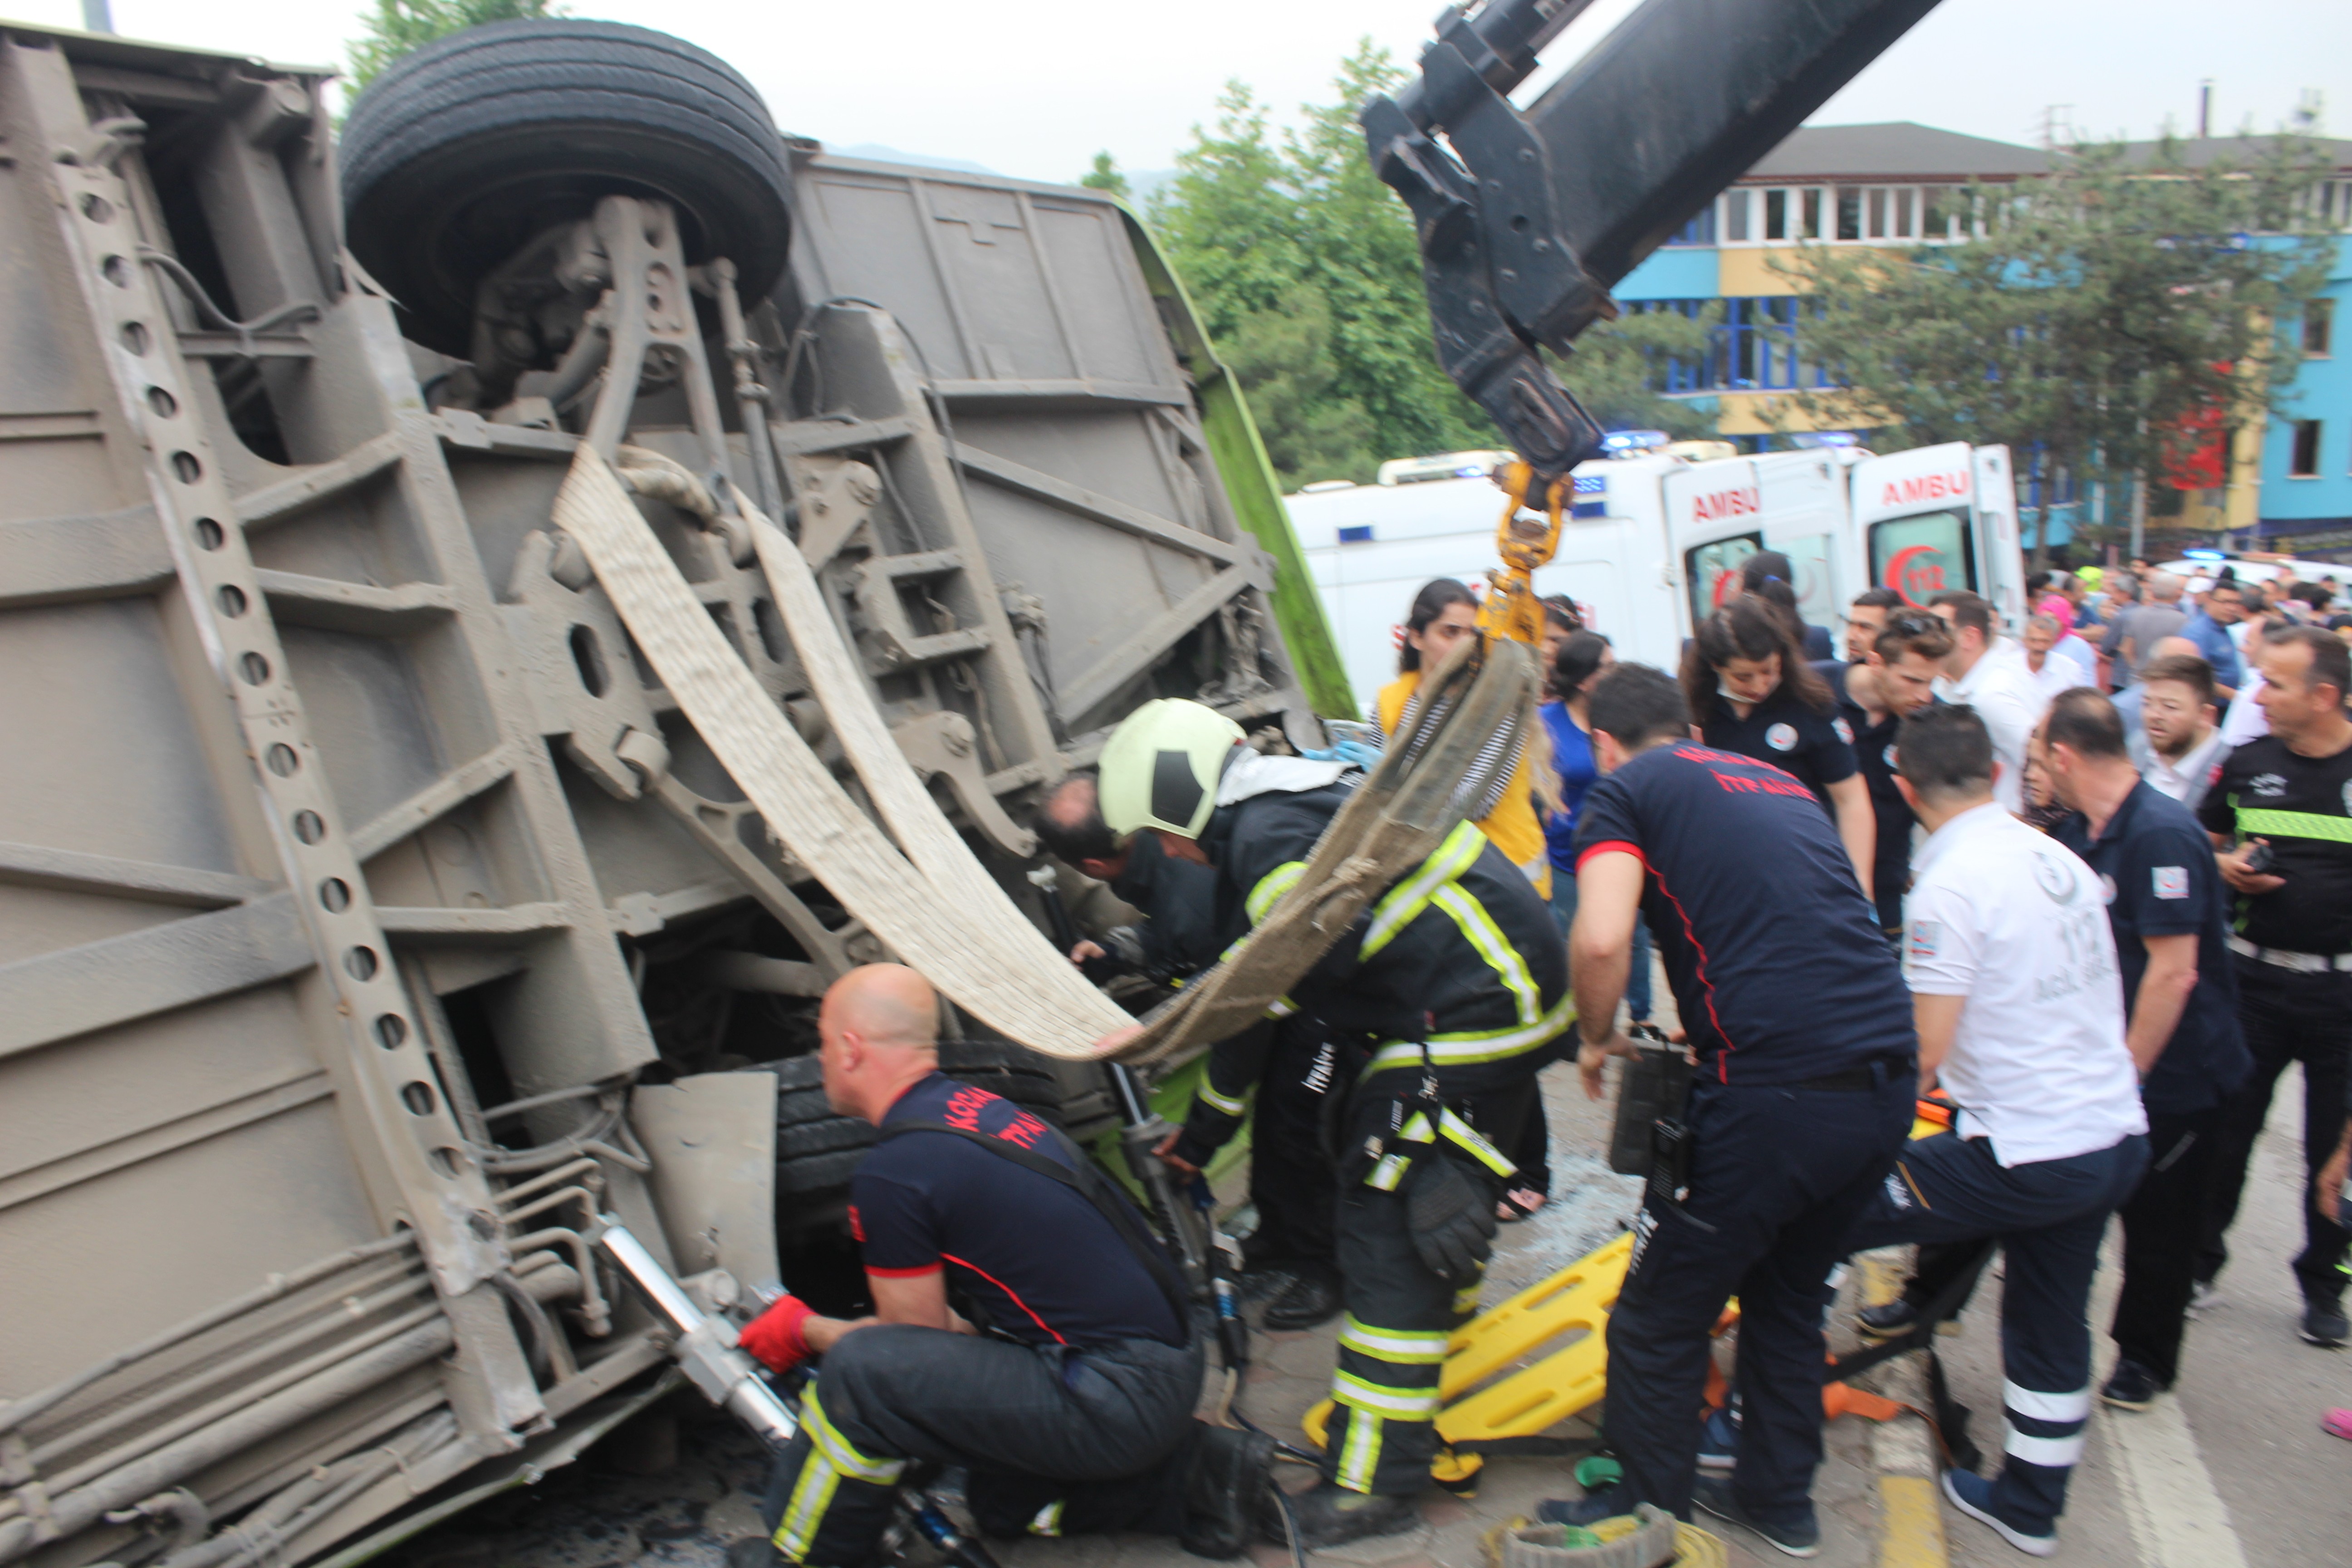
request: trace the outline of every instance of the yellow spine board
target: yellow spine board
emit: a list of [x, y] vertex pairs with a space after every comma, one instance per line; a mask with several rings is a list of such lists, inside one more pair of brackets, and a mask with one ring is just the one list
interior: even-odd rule
[[[1606, 1389], [1606, 1330], [1608, 1312], [1621, 1289], [1632, 1253], [1630, 1233], [1485, 1312], [1454, 1334], [1441, 1373], [1441, 1407], [1435, 1428], [1445, 1443], [1458, 1443], [1536, 1435], [1598, 1403]], [[1540, 1361], [1465, 1398], [1457, 1397], [1551, 1340], [1580, 1329], [1582, 1336]], [[1321, 1447], [1331, 1407], [1327, 1400], [1308, 1411], [1301, 1426], [1315, 1445]]]

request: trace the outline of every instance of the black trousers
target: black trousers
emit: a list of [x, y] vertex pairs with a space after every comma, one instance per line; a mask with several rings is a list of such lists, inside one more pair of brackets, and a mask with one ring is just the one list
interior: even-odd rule
[[1181, 1529], [1184, 1466], [1203, 1368], [1203, 1351], [1139, 1340], [1097, 1348], [1040, 1347], [908, 1325], [875, 1325], [845, 1335], [825, 1356], [803, 1404], [801, 1428], [773, 1469], [762, 1513], [777, 1550], [792, 1563], [860, 1568], [874, 1557], [910, 1460], [970, 1468], [970, 1503], [983, 1530], [994, 1533]]
[[[1364, 1182], [1371, 1163], [1360, 1155], [1366, 1139], [1391, 1132], [1397, 1089], [1411, 1090], [1419, 1074], [1391, 1072], [1360, 1085], [1347, 1109], [1348, 1149], [1356, 1152], [1340, 1163], [1336, 1242], [1344, 1308], [1322, 1469], [1325, 1479], [1353, 1491], [1408, 1497], [1424, 1489], [1435, 1449], [1440, 1373], [1452, 1331], [1476, 1313], [1484, 1268], [1461, 1279], [1440, 1276], [1423, 1263], [1412, 1242], [1405, 1188], [1383, 1191]], [[1536, 1087], [1529, 1079], [1514, 1087], [1449, 1103], [1496, 1148], [1514, 1148]], [[1418, 1159], [1451, 1159], [1477, 1183], [1490, 1206], [1502, 1191], [1502, 1179], [1439, 1144], [1426, 1145]]]
[[1697, 1083], [1686, 1107], [1694, 1150], [1685, 1201], [1664, 1205], [1647, 1197], [1635, 1223], [1634, 1254], [1606, 1331], [1610, 1370], [1604, 1424], [1631, 1496], [1686, 1518], [1690, 1510], [1713, 1326], [1734, 1293], [1742, 1304], [1736, 1385], [1743, 1409], [1742, 1443], [1732, 1488], [1745, 1508], [1769, 1523], [1810, 1520], [1811, 1479], [1822, 1454], [1824, 1280], [1849, 1247], [1848, 1235], [1892, 1165], [1912, 1119], [1916, 1077], [1905, 1066], [1873, 1089], [1842, 1091]]
[[2187, 1310], [2192, 1293], [2203, 1218], [2215, 1169], [2225, 1108], [2218, 1106], [2196, 1112], [2150, 1117], [2148, 1171], [2121, 1209], [2123, 1274], [2110, 1332], [2121, 1356], [2148, 1369], [2161, 1386], [2169, 1387], [2177, 1378]]
[[1943, 1134], [1908, 1143], [1849, 1240], [1849, 1250], [1921, 1243], [1923, 1271], [1913, 1290], [1932, 1289], [1928, 1276], [1941, 1271], [1959, 1251], [1949, 1245], [1999, 1238], [2005, 1255], [2001, 1330], [2006, 1458], [1993, 1494], [2002, 1518], [2044, 1533], [2063, 1511], [2071, 1469], [2079, 1460], [2092, 1400], [2088, 1298], [2107, 1220], [2137, 1186], [2147, 1164], [2147, 1140], [2138, 1133], [2091, 1153], [2004, 1167], [1989, 1140]]
[[1243, 1246], [1247, 1267], [1329, 1271], [1336, 1268], [1334, 1225], [1338, 1184], [1325, 1138], [1326, 1100], [1349, 1089], [1342, 1047], [1314, 1018], [1296, 1016], [1277, 1022], [1255, 1103], [1249, 1188], [1259, 1226]]
[[[2211, 1280], [2229, 1261], [2224, 1236], [2236, 1216], [2253, 1143], [2266, 1121], [2277, 1080], [2289, 1064], [2304, 1065], [2305, 1195], [2316, 1173], [2336, 1147], [2345, 1120], [2348, 1061], [2352, 1063], [2352, 974], [2332, 972], [2307, 974], [2233, 954], [2240, 994], [2239, 1018], [2254, 1063], [2253, 1073], [2228, 1109], [2222, 1128], [2196, 1270], [2197, 1279]], [[2346, 1282], [2340, 1270], [2351, 1232], [2316, 1210], [2306, 1195], [2300, 1201], [2307, 1243], [2292, 1268], [2308, 1301], [2338, 1302]]]

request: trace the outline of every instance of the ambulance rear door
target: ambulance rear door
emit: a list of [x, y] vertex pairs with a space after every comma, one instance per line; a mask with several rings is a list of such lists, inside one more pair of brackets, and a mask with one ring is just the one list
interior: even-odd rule
[[1666, 475], [1663, 486], [1664, 512], [1681, 591], [1676, 603], [1677, 630], [1684, 638], [1737, 591], [1740, 572], [1748, 559], [1765, 548], [1763, 501], [1755, 460], [1743, 458], [1692, 465]]
[[1751, 459], [1758, 478], [1764, 548], [1789, 555], [1794, 574], [1791, 584], [1802, 621], [1830, 630], [1833, 647], [1843, 644], [1840, 632], [1844, 606], [1857, 588], [1862, 568], [1848, 521], [1848, 495], [1834, 454], [1826, 448], [1768, 454]]
[[1992, 586], [1985, 592], [2012, 630], [2021, 633], [2031, 608], [2026, 605], [2024, 563], [2010, 453], [2007, 446], [1988, 446], [1972, 448], [1973, 505], [1978, 520], [1977, 539], [1983, 579]]
[[1924, 608], [1937, 593], [1957, 588], [1971, 590], [1990, 598], [2004, 619], [2013, 620], [2021, 595], [2021, 571], [2005, 563], [2016, 557], [2014, 506], [2010, 495], [2006, 450], [1993, 447], [1998, 465], [1983, 475], [1988, 484], [1997, 484], [1997, 499], [1981, 511], [1977, 504], [1979, 475], [1977, 455], [1967, 443], [1948, 443], [1862, 459], [1850, 471], [1853, 525], [1870, 583], [1893, 590], [1908, 604]]

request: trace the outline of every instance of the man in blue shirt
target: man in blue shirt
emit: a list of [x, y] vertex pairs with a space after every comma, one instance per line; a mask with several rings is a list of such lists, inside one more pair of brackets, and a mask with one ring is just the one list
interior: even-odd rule
[[2123, 1225], [2123, 1280], [2111, 1331], [2120, 1355], [2101, 1396], [2111, 1406], [2143, 1411], [2175, 1381], [2202, 1217], [2225, 1104], [2252, 1071], [2252, 1060], [2235, 1019], [2237, 991], [2226, 948], [2227, 897], [2203, 830], [2188, 809], [2142, 781], [2130, 761], [2114, 705], [2094, 690], [2062, 693], [2035, 737], [2033, 754], [2061, 803], [2074, 811], [2051, 834], [2098, 873], [2116, 943], [2127, 1020], [2126, 1042], [2139, 1072], [2149, 1128], [2150, 1171], [2119, 1211]]
[[2226, 629], [2242, 620], [2244, 613], [2241, 588], [2233, 579], [2216, 582], [2195, 614], [2190, 616], [2176, 635], [2190, 640], [2213, 669], [2217, 694], [2224, 703], [2234, 696], [2244, 677], [2240, 656]]
[[[1586, 1091], [1599, 1099], [1605, 1057], [1633, 1049], [1614, 1026], [1638, 908], [1654, 931], [1699, 1069], [1684, 1117], [1659, 1123], [1660, 1158], [1636, 1223], [1633, 1254], [1607, 1331], [1611, 1376], [1604, 1424], [1623, 1467], [1622, 1485], [1573, 1502], [1544, 1504], [1545, 1517], [1580, 1524], [1647, 1502], [1683, 1515], [1694, 1502], [1800, 1556], [1818, 1549], [1819, 1531], [1809, 1493], [1821, 1452], [1822, 1285], [1901, 1146], [1914, 1110], [1916, 1039], [1910, 1002], [1887, 942], [1833, 826], [1805, 785], [1767, 763], [1692, 742], [1682, 691], [1657, 669], [1623, 664], [1597, 684], [1590, 711], [1602, 777], [1585, 796], [1579, 832], [1579, 910], [1570, 941]], [[1735, 1292], [1742, 1310], [1737, 1386], [1745, 1417], [1737, 1468], [1728, 1480], [1695, 1477], [1711, 1328]]]

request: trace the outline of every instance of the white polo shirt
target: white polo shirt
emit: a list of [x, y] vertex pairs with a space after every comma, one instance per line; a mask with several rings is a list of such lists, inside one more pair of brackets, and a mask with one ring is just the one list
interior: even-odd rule
[[2003, 639], [1989, 647], [1963, 679], [1940, 678], [1935, 684], [1936, 694], [1948, 702], [1971, 705], [1987, 727], [2000, 768], [1994, 784], [1995, 799], [2010, 813], [2022, 810], [2022, 784], [2028, 742], [2048, 702], [2019, 645]]
[[1904, 973], [1914, 993], [1966, 997], [1952, 1047], [1938, 1072], [1940, 1081], [1962, 1113], [1955, 1124], [1963, 1136], [1990, 1136], [1998, 1163], [2006, 1167], [2091, 1152], [2147, 1129], [2137, 1069], [2127, 1047], [2120, 971], [2100, 879], [2079, 857], [2011, 816], [1998, 803], [1986, 803], [1944, 823], [1912, 859], [1913, 885], [1906, 901]]

